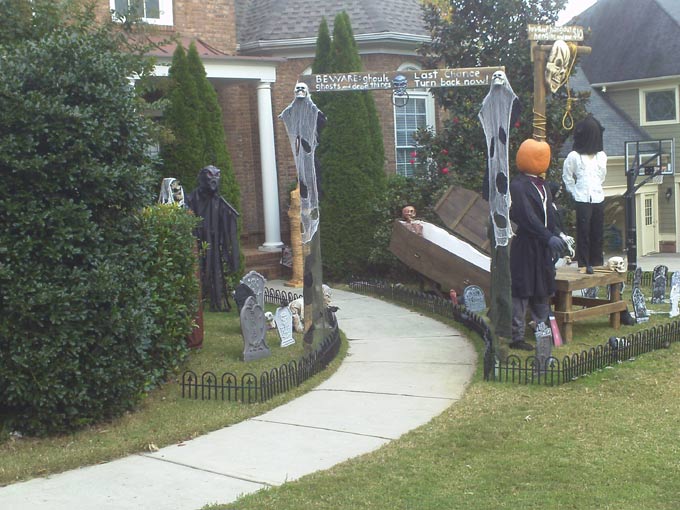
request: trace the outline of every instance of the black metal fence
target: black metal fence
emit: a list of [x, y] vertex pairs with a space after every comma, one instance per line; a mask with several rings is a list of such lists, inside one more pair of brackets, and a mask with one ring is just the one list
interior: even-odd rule
[[551, 357], [545, 360], [541, 360], [535, 356], [522, 357], [510, 354], [505, 360], [498, 360], [493, 345], [493, 334], [487, 323], [480, 316], [465, 310], [465, 306], [453, 305], [450, 301], [437, 296], [409, 289], [401, 285], [380, 281], [358, 281], [350, 283], [350, 287], [356, 291], [375, 295], [438, 315], [456, 320], [481, 336], [485, 346], [484, 357], [484, 380], [522, 384], [559, 385], [627, 360], [631, 360], [642, 354], [661, 348], [667, 348], [674, 342], [680, 341], [680, 320], [633, 333], [626, 337], [621, 337], [577, 354], [566, 356], [561, 360]]
[[[301, 384], [324, 369], [335, 357], [339, 351], [341, 340], [336, 320], [335, 326], [331, 329], [329, 334], [314, 351], [308, 355], [264, 372], [258, 377], [250, 372], [239, 376], [230, 372], [223, 373], [219, 378], [214, 372], [206, 371], [199, 377], [194, 371], [184, 371], [181, 382], [182, 398], [209, 400], [236, 401], [246, 403], [264, 402]], [[265, 288], [265, 302], [279, 305], [283, 302], [289, 302], [301, 297], [295, 293]]]

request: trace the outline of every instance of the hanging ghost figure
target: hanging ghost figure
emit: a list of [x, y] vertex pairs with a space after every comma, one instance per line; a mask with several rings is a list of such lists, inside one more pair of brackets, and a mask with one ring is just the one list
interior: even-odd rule
[[478, 116], [481, 122], [486, 138], [488, 153], [488, 197], [491, 220], [493, 225], [496, 246], [507, 246], [513, 234], [509, 216], [510, 203], [509, 182], [508, 146], [510, 125], [519, 112], [519, 102], [504, 72], [498, 69], [492, 76], [492, 83], [488, 94], [484, 99]]
[[571, 59], [571, 52], [566, 42], [562, 40], [557, 40], [554, 43], [547, 61], [545, 73], [545, 79], [552, 93], [556, 93], [558, 89], [568, 81], [568, 69]]
[[318, 227], [319, 219], [319, 193], [317, 165], [315, 161], [315, 152], [319, 138], [319, 132], [325, 121], [325, 117], [314, 103], [309, 95], [308, 86], [304, 83], [300, 82], [295, 85], [293, 101], [279, 116], [284, 122], [294, 156], [300, 187], [302, 238], [302, 242], [307, 243], [311, 240]]
[[236, 271], [240, 262], [240, 254], [237, 227], [237, 220], [239, 213], [218, 193], [221, 174], [219, 169], [211, 165], [200, 170], [198, 177], [199, 187], [191, 192], [187, 198], [187, 206], [202, 220], [196, 231], [196, 236], [201, 243], [208, 246], [201, 255], [200, 264], [202, 288], [210, 294], [210, 311], [228, 311], [232, 308], [229, 303], [226, 280], [224, 272], [225, 268], [232, 272]]
[[185, 207], [185, 201], [184, 192], [179, 180], [175, 178], [163, 178], [162, 184], [159, 196], [158, 202], [162, 204], [176, 204], [181, 207]]

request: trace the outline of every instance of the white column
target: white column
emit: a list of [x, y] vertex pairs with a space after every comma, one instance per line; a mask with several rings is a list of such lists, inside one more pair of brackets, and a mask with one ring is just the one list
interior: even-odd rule
[[257, 87], [258, 117], [263, 197], [263, 206], [265, 233], [265, 242], [259, 249], [265, 251], [277, 251], [283, 246], [280, 230], [280, 217], [278, 187], [278, 178], [276, 165], [271, 90], [271, 83], [261, 81]]

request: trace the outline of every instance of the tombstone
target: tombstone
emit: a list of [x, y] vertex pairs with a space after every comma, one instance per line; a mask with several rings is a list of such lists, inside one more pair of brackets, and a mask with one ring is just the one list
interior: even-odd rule
[[633, 290], [637, 288], [640, 288], [642, 279], [642, 270], [640, 266], [637, 266], [634, 272], [633, 279], [633, 285], [632, 283]]
[[274, 319], [276, 323], [278, 332], [281, 342], [280, 347], [286, 347], [295, 343], [295, 340], [293, 336], [293, 323], [292, 312], [288, 306], [281, 306], [276, 311]]
[[671, 304], [670, 317], [675, 317], [680, 315], [680, 310], [679, 312], [678, 306], [680, 299], [680, 272], [677, 271], [673, 273], [671, 280], [670, 299]]
[[664, 265], [658, 265], [653, 269], [652, 296], [651, 302], [654, 304], [659, 304], [664, 303], [665, 299], [666, 286], [668, 270], [668, 267]]
[[645, 298], [640, 288], [634, 288], [632, 295], [632, 300], [636, 322], [638, 323], [647, 322], [649, 319], [649, 314], [645, 304]]
[[240, 283], [236, 288], [234, 292], [234, 299], [236, 303], [239, 316], [242, 310], [247, 298], [252, 296], [252, 297], [256, 298], [255, 294], [249, 286], [244, 283]]
[[619, 283], [607, 285], [607, 300], [611, 300], [612, 292], [612, 288], [617, 287], [619, 288], [619, 296], [622, 296], [625, 289], [625, 284], [626, 283], [623, 282]]
[[246, 300], [240, 314], [240, 319], [242, 334], [244, 342], [244, 349], [243, 353], [244, 361], [250, 361], [268, 357], [271, 352], [265, 341], [266, 328], [263, 308], [258, 304], [255, 297], [249, 296]]
[[537, 366], [535, 370], [539, 373], [545, 373], [547, 360], [552, 357], [552, 352], [553, 340], [551, 328], [541, 321], [537, 325], [535, 333], [536, 343], [536, 362]]
[[590, 288], [582, 289], [581, 293], [583, 297], [587, 298], [591, 298], [593, 299], [597, 298], [598, 293], [599, 291], [599, 287], [594, 287]]
[[264, 310], [264, 290], [266, 279], [262, 275], [255, 271], [250, 271], [239, 281], [250, 287], [253, 291], [255, 295], [258, 305]]
[[465, 307], [471, 312], [475, 313], [484, 311], [486, 309], [486, 305], [484, 293], [482, 289], [478, 286], [474, 285], [470, 285], [465, 288], [463, 294]]

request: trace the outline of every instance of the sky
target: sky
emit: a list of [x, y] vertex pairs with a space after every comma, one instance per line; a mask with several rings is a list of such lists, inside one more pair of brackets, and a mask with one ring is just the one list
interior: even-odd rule
[[557, 22], [558, 26], [562, 25], [570, 20], [570, 19], [579, 14], [595, 3], [596, 3], [596, 0], [568, 0], [565, 9], [561, 12]]

